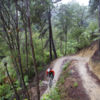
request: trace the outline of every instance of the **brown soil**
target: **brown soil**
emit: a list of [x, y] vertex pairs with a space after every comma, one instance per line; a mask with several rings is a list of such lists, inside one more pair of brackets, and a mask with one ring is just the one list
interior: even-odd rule
[[98, 47], [97, 41], [96, 41], [92, 43], [91, 46], [88, 47], [82, 50], [77, 54], [82, 57], [87, 57], [91, 58], [94, 54]]
[[91, 65], [91, 70], [100, 80], [100, 60], [99, 62], [97, 61], [93, 61], [93, 60], [92, 58], [89, 62], [89, 65]]
[[100, 84], [100, 80], [97, 75], [94, 74], [96, 73], [92, 73], [94, 72], [90, 70], [87, 62], [86, 67], [88, 72], [94, 79], [99, 86]]
[[98, 62], [100, 61], [100, 51], [96, 50], [93, 56], [92, 55], [92, 60]]

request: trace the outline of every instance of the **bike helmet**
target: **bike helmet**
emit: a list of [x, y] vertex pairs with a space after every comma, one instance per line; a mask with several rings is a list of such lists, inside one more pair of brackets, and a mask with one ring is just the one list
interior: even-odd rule
[[50, 68], [49, 67], [47, 71], [50, 72]]

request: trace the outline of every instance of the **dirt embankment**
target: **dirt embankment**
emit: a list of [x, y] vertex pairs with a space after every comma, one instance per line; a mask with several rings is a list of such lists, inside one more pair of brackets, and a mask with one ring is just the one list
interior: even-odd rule
[[100, 79], [100, 57], [98, 53], [98, 41], [96, 41], [93, 43], [92, 44], [89, 48], [85, 49], [85, 52], [83, 49], [84, 53], [80, 52], [80, 53], [82, 57], [82, 53], [84, 57], [85, 56], [86, 58], [86, 56], [90, 58], [89, 63], [88, 61], [89, 69], [92, 73], [94, 73], [95, 76]]
[[77, 54], [82, 57], [88, 57], [89, 59], [88, 65], [90, 65], [89, 68], [90, 71], [93, 72], [100, 80], [100, 56], [98, 56], [98, 41], [96, 41], [92, 43], [90, 47], [86, 48], [79, 52], [81, 53]]

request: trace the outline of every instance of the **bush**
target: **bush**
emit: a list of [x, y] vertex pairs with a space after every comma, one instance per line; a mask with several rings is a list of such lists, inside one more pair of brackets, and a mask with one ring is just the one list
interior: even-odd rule
[[44, 94], [42, 100], [60, 100], [60, 96], [58, 91], [59, 91], [57, 87], [56, 87], [52, 89], [51, 89], [50, 93], [46, 94]]
[[73, 86], [76, 87], [78, 87], [78, 83], [76, 82], [74, 82]]
[[96, 32], [94, 31], [98, 30], [98, 22], [91, 22], [88, 27], [87, 30], [91, 33], [92, 32]]
[[69, 41], [68, 39], [67, 46], [67, 54], [75, 54], [77, 51], [77, 49], [76, 49], [78, 46], [79, 45], [77, 41], [75, 40], [70, 39]]
[[88, 46], [88, 44], [89, 46], [92, 41], [91, 38], [91, 34], [87, 32], [85, 32], [81, 34], [79, 38], [80, 39], [79, 44], [79, 48], [83, 48]]
[[77, 40], [79, 40], [79, 36], [84, 32], [84, 28], [82, 27], [74, 27], [71, 29], [71, 33], [69, 34], [69, 38], [72, 39], [79, 41]]
[[57, 50], [57, 53], [58, 57], [62, 57], [63, 55], [60, 50]]
[[28, 81], [29, 81], [27, 74], [26, 76], [25, 74], [24, 79], [26, 86], [28, 85]]
[[72, 62], [68, 62], [67, 65], [66, 63], [63, 69], [64, 71], [68, 68], [71, 63]]
[[10, 85], [6, 84], [2, 84], [4, 85], [0, 85], [0, 97], [3, 98], [8, 99], [12, 96], [12, 92], [10, 88]]

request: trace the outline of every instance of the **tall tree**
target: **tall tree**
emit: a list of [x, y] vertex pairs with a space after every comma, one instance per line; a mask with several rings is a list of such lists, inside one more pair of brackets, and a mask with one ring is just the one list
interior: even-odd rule
[[57, 57], [57, 55], [54, 43], [53, 38], [52, 30], [51, 17], [51, 8], [49, 6], [48, 13], [48, 18], [49, 30], [49, 41], [50, 45], [49, 43], [50, 49], [50, 60], [52, 60], [52, 49], [53, 51], [56, 59]]
[[52, 60], [52, 50], [53, 50], [55, 58], [57, 58], [57, 55], [55, 46], [53, 38], [52, 24], [51, 20], [52, 14], [51, 13], [53, 4], [58, 2], [62, 0], [50, 0], [50, 3], [48, 7], [48, 18], [49, 32], [49, 40], [50, 54], [50, 60]]

